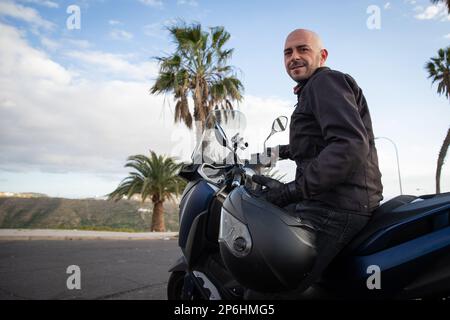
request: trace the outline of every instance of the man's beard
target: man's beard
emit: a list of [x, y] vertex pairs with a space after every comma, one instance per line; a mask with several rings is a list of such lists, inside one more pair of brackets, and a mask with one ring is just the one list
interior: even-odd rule
[[[293, 72], [289, 74], [293, 80], [300, 84], [308, 80], [320, 66], [320, 60], [316, 61], [314, 61], [313, 64], [310, 64], [305, 61], [301, 61], [295, 62], [290, 65], [290, 69], [291, 68], [298, 66], [303, 66], [305, 70], [304, 74], [299, 75], [295, 75]], [[294, 71], [296, 70], [292, 70], [290, 71]]]

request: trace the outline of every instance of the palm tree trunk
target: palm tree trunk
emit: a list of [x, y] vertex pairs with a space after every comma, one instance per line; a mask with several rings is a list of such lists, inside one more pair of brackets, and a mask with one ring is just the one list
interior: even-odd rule
[[204, 128], [203, 122], [199, 120], [195, 121], [195, 131], [196, 145], [201, 140]]
[[450, 127], [447, 132], [446, 138], [445, 138], [440, 150], [437, 163], [436, 178], [436, 193], [440, 193], [440, 180], [442, 167], [450, 144]]
[[151, 231], [162, 232], [166, 231], [165, 230], [164, 214], [163, 201], [155, 201], [153, 210], [152, 221]]
[[196, 136], [197, 142], [200, 141], [203, 132], [205, 128], [205, 124], [208, 113], [208, 109], [205, 101], [207, 97], [203, 97], [203, 89], [201, 85], [199, 77], [196, 77], [196, 81], [193, 98], [194, 102], [194, 118], [196, 122]]

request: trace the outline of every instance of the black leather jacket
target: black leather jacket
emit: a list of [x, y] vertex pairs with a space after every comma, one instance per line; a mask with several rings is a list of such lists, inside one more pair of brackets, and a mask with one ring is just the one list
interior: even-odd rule
[[297, 165], [295, 185], [300, 199], [359, 214], [368, 215], [377, 207], [382, 199], [382, 186], [370, 115], [367, 103], [361, 90], [353, 78], [346, 74], [322, 66], [304, 83], [298, 86], [298, 102], [291, 117], [290, 130], [290, 145], [280, 146], [279, 152], [282, 159], [288, 158], [295, 161]]

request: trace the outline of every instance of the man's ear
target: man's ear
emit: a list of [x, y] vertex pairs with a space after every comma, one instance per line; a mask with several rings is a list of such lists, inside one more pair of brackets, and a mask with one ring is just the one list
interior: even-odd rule
[[321, 57], [321, 61], [320, 66], [323, 66], [325, 63], [327, 59], [328, 55], [328, 51], [325, 49], [321, 49], [321, 53], [320, 51]]

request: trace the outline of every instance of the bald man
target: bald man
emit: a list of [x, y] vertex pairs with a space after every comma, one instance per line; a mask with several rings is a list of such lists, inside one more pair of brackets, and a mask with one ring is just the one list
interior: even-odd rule
[[295, 160], [297, 167], [295, 180], [287, 184], [262, 176], [253, 176], [254, 181], [266, 186], [265, 196], [268, 201], [280, 207], [285, 207], [301, 219], [303, 227], [314, 233], [317, 256], [313, 268], [294, 293], [300, 293], [312, 285], [320, 276], [330, 262], [367, 223], [382, 199], [382, 186], [370, 115], [367, 103], [362, 91], [351, 76], [324, 66], [329, 54], [316, 32], [303, 29], [297, 29], [290, 33], [285, 41], [284, 52], [284, 62], [287, 73], [297, 84], [294, 90], [298, 100], [291, 118], [289, 145], [279, 146], [279, 158]]

